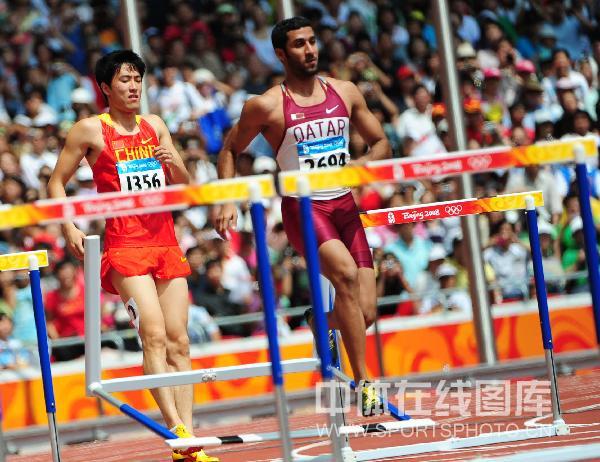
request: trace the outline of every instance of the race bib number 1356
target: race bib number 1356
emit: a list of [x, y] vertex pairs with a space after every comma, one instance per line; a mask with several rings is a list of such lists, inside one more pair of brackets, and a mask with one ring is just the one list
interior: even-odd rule
[[163, 169], [159, 161], [154, 158], [148, 158], [116, 163], [120, 183], [121, 191], [136, 191], [154, 189], [160, 189], [164, 187], [166, 183]]

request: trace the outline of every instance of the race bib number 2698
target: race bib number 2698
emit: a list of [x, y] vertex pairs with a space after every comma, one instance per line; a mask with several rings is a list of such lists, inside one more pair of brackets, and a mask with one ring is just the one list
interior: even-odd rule
[[163, 188], [166, 184], [164, 172], [159, 161], [154, 158], [148, 158], [116, 163], [120, 183], [121, 191], [137, 191]]

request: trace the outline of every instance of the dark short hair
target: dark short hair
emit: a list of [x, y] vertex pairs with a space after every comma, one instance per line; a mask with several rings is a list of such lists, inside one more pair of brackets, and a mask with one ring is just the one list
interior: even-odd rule
[[272, 44], [274, 49], [285, 49], [287, 42], [287, 33], [305, 27], [312, 27], [310, 22], [307, 18], [300, 16], [289, 18], [278, 22], [273, 28], [271, 35]]
[[417, 83], [413, 88], [411, 92], [411, 96], [413, 97], [417, 94], [419, 90], [423, 89], [424, 90], [429, 94], [430, 94], [429, 91], [425, 85], [421, 83]]
[[95, 78], [99, 87], [101, 87], [101, 83], [105, 83], [110, 87], [112, 80], [123, 64], [130, 64], [143, 78], [146, 69], [146, 65], [139, 55], [128, 49], [126, 50], [122, 50], [114, 51], [105, 55], [98, 60], [95, 67]]

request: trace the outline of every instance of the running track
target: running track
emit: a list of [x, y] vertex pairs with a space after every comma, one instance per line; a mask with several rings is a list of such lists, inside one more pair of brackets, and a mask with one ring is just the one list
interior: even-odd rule
[[[600, 443], [600, 369], [580, 372], [576, 375], [559, 378], [563, 416], [568, 424], [572, 426], [570, 435], [434, 453], [382, 460], [400, 460], [413, 462], [426, 461], [461, 461], [484, 457], [500, 457], [518, 453], [525, 455], [529, 451], [568, 445]], [[429, 416], [438, 423], [438, 429], [379, 436], [370, 435], [351, 439], [351, 445], [356, 450], [439, 440], [454, 436], [474, 436], [479, 429], [486, 431], [500, 431], [507, 429], [525, 428], [525, 422], [531, 422], [535, 415], [529, 414], [518, 418], [497, 416], [485, 417], [462, 417], [451, 412], [449, 416]], [[150, 434], [130, 441], [117, 440], [64, 447], [62, 451], [62, 460], [66, 462], [143, 462], [170, 461], [170, 454], [166, 446], [159, 438]], [[265, 462], [282, 457], [276, 442], [259, 443], [213, 448], [208, 452], [221, 458], [221, 462]], [[237, 425], [219, 426], [210, 429], [202, 428], [196, 431], [197, 435], [208, 436], [276, 431], [277, 427], [274, 417]], [[328, 440], [314, 438], [295, 441], [295, 448], [305, 455], [315, 455], [329, 452]], [[291, 416], [290, 423], [293, 429], [312, 427], [317, 422], [326, 423], [324, 416], [308, 412]], [[50, 453], [45, 454], [7, 457], [7, 462], [42, 462], [51, 461]], [[354, 407], [347, 417], [350, 423], [369, 421], [363, 418], [357, 418]], [[435, 397], [423, 399], [423, 409], [433, 409], [436, 401]], [[516, 382], [510, 382], [511, 397], [516, 396]], [[541, 424], [552, 422], [550, 418], [534, 419], [533, 421]], [[387, 421], [389, 417], [379, 417], [370, 421]], [[469, 409], [473, 415], [476, 407], [472, 402]], [[600, 455], [595, 459], [586, 460], [600, 460]], [[446, 403], [453, 402], [449, 398]]]

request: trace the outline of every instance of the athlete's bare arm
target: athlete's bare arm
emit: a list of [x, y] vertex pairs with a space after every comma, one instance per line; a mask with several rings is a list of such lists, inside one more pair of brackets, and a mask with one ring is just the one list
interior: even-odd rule
[[351, 82], [328, 79], [343, 97], [349, 106], [351, 123], [357, 130], [369, 147], [369, 152], [357, 161], [361, 164], [370, 161], [383, 159], [391, 157], [392, 153], [391, 147], [380, 123], [369, 109], [363, 95], [354, 83]]
[[[268, 124], [275, 103], [274, 92], [270, 90], [265, 94], [251, 98], [245, 103], [238, 121], [230, 131], [225, 140], [224, 145], [218, 156], [217, 168], [219, 178], [231, 178], [235, 176], [236, 157], [242, 150], [246, 148], [255, 137], [263, 131]], [[227, 229], [235, 229], [237, 222], [237, 209], [235, 204], [224, 204], [216, 214], [215, 229], [223, 238], [227, 240]]]
[[[59, 156], [54, 170], [48, 183], [48, 193], [50, 198], [61, 198], [66, 197], [65, 187], [79, 166], [84, 157], [88, 154], [98, 153], [102, 150], [103, 144], [99, 119], [90, 117], [77, 122], [69, 131], [67, 135], [65, 145]], [[67, 245], [72, 254], [82, 260], [84, 251], [83, 244], [84, 233], [77, 228], [72, 222], [65, 222], [62, 226]]]
[[151, 114], [143, 117], [155, 130], [158, 136], [159, 142], [159, 146], [154, 149], [154, 157], [167, 167], [167, 175], [169, 184], [190, 184], [190, 177], [181, 157], [173, 144], [169, 131], [164, 122], [159, 116]]

